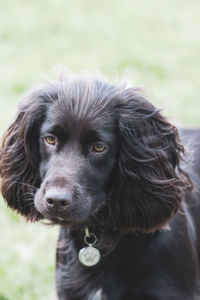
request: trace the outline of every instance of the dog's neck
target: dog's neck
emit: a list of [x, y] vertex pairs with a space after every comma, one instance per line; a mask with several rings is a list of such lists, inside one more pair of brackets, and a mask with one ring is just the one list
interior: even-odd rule
[[95, 224], [95, 225], [86, 223], [88, 224], [76, 224], [70, 227], [68, 227], [62, 226], [58, 243], [58, 248], [64, 248], [68, 246], [69, 244], [74, 247], [74, 248], [77, 252], [82, 248], [86, 246], [84, 239], [85, 235], [85, 228], [87, 227], [90, 233], [91, 233], [95, 234], [96, 238], [96, 240], [95, 247], [100, 251], [102, 256], [105, 256], [112, 252], [113, 250], [121, 239], [126, 235], [116, 231], [111, 230], [109, 227], [99, 225]]

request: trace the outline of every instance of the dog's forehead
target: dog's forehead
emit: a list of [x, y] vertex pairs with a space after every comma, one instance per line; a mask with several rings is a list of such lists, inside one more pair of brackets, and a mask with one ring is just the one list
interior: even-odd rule
[[82, 133], [90, 131], [101, 131], [106, 128], [112, 127], [115, 123], [116, 115], [112, 108], [109, 102], [102, 103], [98, 104], [98, 100], [94, 99], [88, 101], [88, 98], [84, 103], [83, 99], [60, 99], [50, 105], [47, 111], [46, 115], [46, 119], [42, 127], [44, 131], [51, 129], [57, 129], [63, 132], [77, 132]]

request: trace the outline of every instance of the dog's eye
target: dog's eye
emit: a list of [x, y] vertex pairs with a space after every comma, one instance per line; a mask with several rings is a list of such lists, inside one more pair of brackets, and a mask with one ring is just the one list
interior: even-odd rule
[[95, 152], [100, 152], [98, 153], [105, 151], [107, 147], [102, 143], [95, 143], [93, 146], [92, 150]]
[[53, 136], [49, 135], [45, 137], [44, 136], [44, 140], [45, 140], [47, 144], [54, 145], [56, 144], [56, 138]]

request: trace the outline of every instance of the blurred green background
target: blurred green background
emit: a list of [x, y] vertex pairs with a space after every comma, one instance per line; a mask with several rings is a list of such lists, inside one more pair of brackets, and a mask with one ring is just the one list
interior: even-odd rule
[[[143, 86], [151, 93], [154, 104], [161, 107], [168, 107], [164, 112], [179, 124], [190, 126], [200, 126], [200, 23], [199, 19], [200, 5], [200, 0], [142, 0], [138, 1], [130, 0], [76, 0], [72, 1], [62, 0], [16, 0], [8, 1], [0, 0], [0, 68], [1, 72], [0, 85], [0, 135], [4, 131], [14, 114], [16, 106], [23, 92], [38, 83], [45, 82], [45, 78], [54, 76], [52, 66], [61, 64], [73, 71], [87, 70], [94, 71], [98, 70], [111, 79], [124, 78], [136, 85]], [[54, 276], [55, 248], [58, 228], [49, 227], [39, 224], [25, 224], [24, 220], [7, 209], [5, 205], [1, 200], [0, 208], [0, 300], [45, 300], [53, 299], [54, 291]]]

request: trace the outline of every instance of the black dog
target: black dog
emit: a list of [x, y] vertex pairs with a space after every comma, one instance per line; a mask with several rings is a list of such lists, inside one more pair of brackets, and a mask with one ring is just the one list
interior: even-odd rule
[[[200, 299], [199, 257], [200, 253], [200, 224], [198, 194], [198, 186], [193, 193], [193, 185], [188, 173], [197, 181], [200, 174], [199, 149], [200, 131], [194, 132], [194, 150], [187, 159], [194, 166], [180, 167], [180, 161], [185, 149], [180, 143], [177, 131], [145, 97], [140, 90], [116, 84], [111, 84], [101, 79], [70, 75], [66, 78], [30, 92], [21, 103], [15, 120], [5, 134], [1, 151], [2, 193], [9, 206], [25, 216], [28, 220], [35, 221], [45, 218], [56, 224], [61, 224], [61, 229], [57, 253], [57, 291], [60, 300], [106, 299], [111, 300], [195, 300]], [[184, 132], [187, 141], [188, 132]]]

